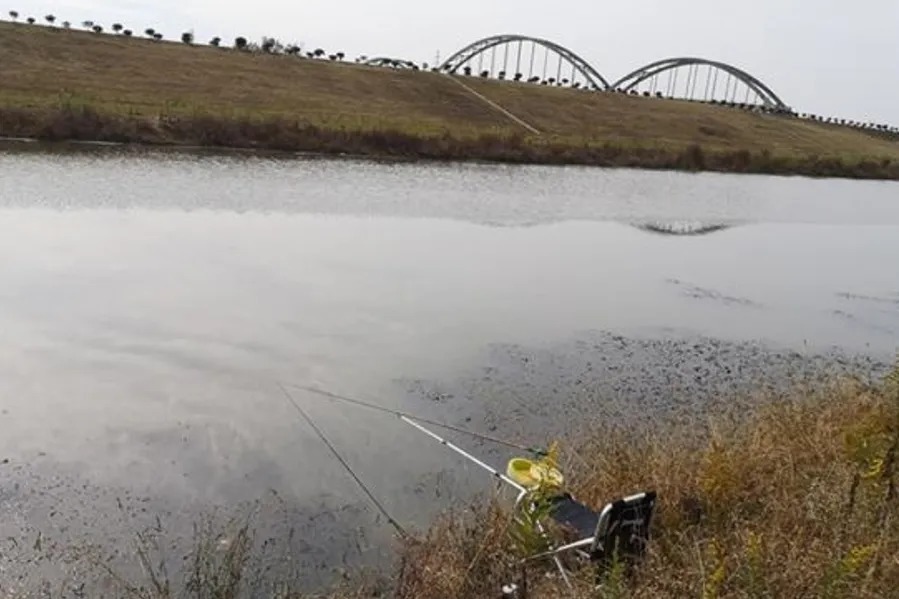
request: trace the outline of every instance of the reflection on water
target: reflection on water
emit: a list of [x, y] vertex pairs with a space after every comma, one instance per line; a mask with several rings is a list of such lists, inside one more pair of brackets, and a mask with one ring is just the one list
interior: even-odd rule
[[[652, 412], [684, 389], [691, 398], [722, 389], [733, 380], [753, 381], [824, 347], [889, 356], [899, 338], [899, 210], [895, 184], [569, 168], [392, 164], [100, 152], [62, 155], [0, 153], [0, 460], [11, 460], [1, 475], [31, 489], [51, 480], [75, 521], [101, 522], [111, 498], [127, 492], [187, 522], [199, 506], [252, 502], [271, 490], [290, 508], [315, 560], [327, 561], [329, 542], [343, 548], [373, 516], [313, 433], [300, 425], [276, 388], [278, 380], [316, 386], [482, 427], [519, 428], [522, 435], [548, 426], [556, 405], [566, 405], [564, 414], [607, 408], [611, 418]], [[377, 488], [393, 510], [422, 520], [463, 492], [470, 473], [397, 423], [300, 397], [360, 472], [377, 472]], [[7, 490], [0, 491], [3, 537], [43, 527], [47, 504]], [[327, 514], [346, 508], [349, 531], [328, 524]]]
[[674, 221], [672, 222], [656, 222], [640, 223], [633, 225], [637, 228], [647, 232], [661, 235], [680, 236], [697, 236], [708, 235], [733, 228], [736, 225], [719, 223], [711, 223]]

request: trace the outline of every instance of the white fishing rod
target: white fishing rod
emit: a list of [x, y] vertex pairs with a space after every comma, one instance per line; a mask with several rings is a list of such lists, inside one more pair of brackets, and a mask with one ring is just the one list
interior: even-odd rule
[[[520, 503], [527, 495], [528, 489], [453, 443], [438, 435], [421, 424], [417, 420], [504, 445], [531, 452], [540, 455], [545, 455], [544, 451], [505, 441], [442, 423], [412, 416], [405, 413], [312, 387], [288, 385], [330, 399], [346, 402], [382, 412], [389, 413], [453, 451], [518, 491], [516, 504]], [[288, 401], [311, 427], [366, 495], [381, 513], [403, 538], [409, 538], [409, 534], [396, 519], [392, 517], [319, 428], [288, 391], [282, 383], [278, 382], [279, 387]], [[571, 589], [571, 582], [558, 556], [554, 555], [552, 559], [566, 584]], [[537, 529], [545, 535], [545, 528], [538, 522]]]
[[[453, 443], [443, 438], [416, 421], [408, 415], [354, 399], [341, 396], [325, 391], [312, 388], [307, 388], [291, 385], [295, 387], [333, 399], [344, 401], [390, 413], [396, 416], [402, 421], [420, 431], [489, 473], [496, 478], [515, 488], [520, 493], [519, 497], [526, 493], [526, 489], [515, 481]], [[299, 404], [287, 390], [283, 383], [278, 382], [278, 386], [289, 403], [313, 430], [372, 503], [402, 537], [408, 538], [409, 534], [405, 529], [388, 511], [344, 458], [310, 416]], [[476, 435], [467, 431], [460, 431]]]
[[[401, 415], [400, 420], [419, 430], [463, 457], [490, 473], [495, 477], [515, 488], [519, 492], [516, 501], [516, 506], [528, 496], [528, 489], [469, 453], [431, 431], [407, 416]], [[573, 588], [569, 577], [558, 555], [554, 553], [551, 558], [566, 585], [569, 589]], [[546, 528], [538, 521], [535, 525], [541, 534], [546, 535]]]
[[491, 474], [495, 477], [517, 489], [521, 493], [525, 493], [526, 489], [518, 483], [461, 448], [436, 434], [406, 415], [400, 415], [399, 419], [408, 424], [432, 438], [469, 461], [475, 464]]
[[[528, 491], [525, 487], [449, 441], [436, 434], [406, 415], [399, 415], [400, 420], [406, 423], [440, 443], [491, 474], [496, 478], [515, 488], [519, 492], [516, 501], [517, 506], [527, 495]], [[554, 553], [551, 558], [566, 585], [569, 589], [573, 588], [569, 577], [558, 555]], [[537, 528], [541, 534], [546, 534], [546, 530], [542, 523], [537, 522]]]

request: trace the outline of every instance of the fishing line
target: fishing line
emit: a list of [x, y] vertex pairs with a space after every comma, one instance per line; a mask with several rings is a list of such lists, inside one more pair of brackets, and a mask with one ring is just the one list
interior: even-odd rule
[[546, 454], [543, 449], [512, 442], [485, 434], [475, 432], [441, 422], [394, 410], [368, 402], [334, 393], [313, 387], [309, 387], [296, 384], [286, 383], [290, 387], [332, 399], [348, 403], [395, 416], [401, 418], [410, 418], [422, 423], [431, 425], [493, 443], [515, 449], [528, 452], [539, 456]]
[[411, 537], [400, 523], [390, 515], [388, 511], [374, 495], [346, 461], [302, 407], [298, 404], [282, 384], [278, 381], [278, 385], [289, 404], [293, 406], [301, 416], [305, 420], [344, 468], [351, 476], [356, 483], [387, 520], [405, 540]]

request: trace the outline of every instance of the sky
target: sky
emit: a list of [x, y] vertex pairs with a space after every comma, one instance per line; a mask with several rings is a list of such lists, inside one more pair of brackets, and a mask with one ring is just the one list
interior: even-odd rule
[[438, 3], [421, 0], [255, 0], [250, 3], [227, 3], [213, 0], [5, 0], [24, 17], [52, 14], [76, 24], [89, 19], [107, 27], [117, 21], [139, 32], [150, 26], [177, 40], [183, 31], [193, 31], [199, 42], [218, 36], [230, 41], [239, 34], [253, 40], [269, 35], [287, 43], [301, 43], [304, 47], [346, 52], [347, 57], [383, 55], [433, 64], [438, 52], [443, 59], [472, 41], [498, 33], [517, 33], [548, 39], [577, 52], [609, 80], [615, 80], [649, 62], [672, 56], [694, 56], [731, 63], [758, 77], [797, 111], [899, 125], [899, 0], [758, 0], [738, 2], [731, 0], [620, 0], [612, 3], [599, 0], [456, 0]]

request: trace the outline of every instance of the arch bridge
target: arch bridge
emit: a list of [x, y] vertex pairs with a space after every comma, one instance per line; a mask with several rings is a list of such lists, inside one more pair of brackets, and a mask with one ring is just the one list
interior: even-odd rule
[[609, 82], [585, 60], [569, 49], [548, 40], [520, 35], [497, 35], [476, 41], [450, 56], [439, 68], [445, 72], [453, 74], [460, 71], [485, 77], [492, 77], [552, 85], [564, 85], [599, 90], [609, 89]]
[[490, 36], [472, 43], [453, 54], [440, 66], [440, 70], [450, 74], [461, 73], [488, 78], [507, 79], [524, 82], [662, 97], [757, 106], [776, 111], [791, 110], [772, 89], [757, 78], [741, 69], [723, 62], [694, 57], [669, 58], [648, 64], [611, 83], [593, 66], [573, 51], [559, 44], [545, 39], [513, 34]]
[[786, 110], [787, 106], [772, 89], [744, 70], [722, 62], [693, 57], [681, 57], [660, 60], [640, 68], [623, 77], [611, 85], [612, 89], [627, 92], [643, 89], [644, 93], [695, 100], [714, 101], [749, 104], [760, 104], [773, 109]]

